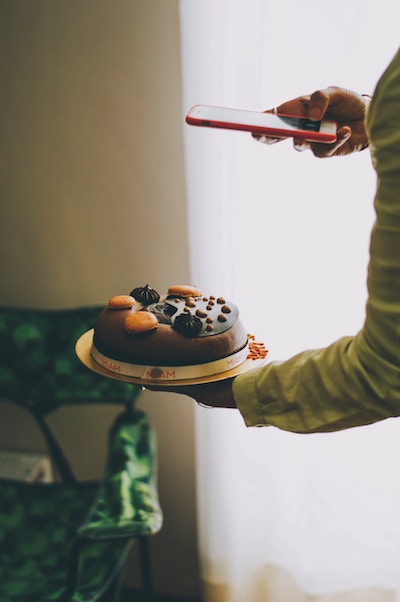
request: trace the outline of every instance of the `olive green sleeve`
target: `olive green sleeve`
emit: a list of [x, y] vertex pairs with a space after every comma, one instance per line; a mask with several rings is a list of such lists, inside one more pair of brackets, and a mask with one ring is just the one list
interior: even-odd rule
[[334, 431], [367, 424], [400, 414], [400, 55], [399, 51], [378, 83], [368, 113], [367, 123], [373, 164], [378, 176], [375, 203], [376, 218], [371, 237], [368, 273], [368, 295], [366, 319], [363, 329], [353, 337], [345, 337], [322, 349], [302, 352], [287, 361], [270, 363], [236, 378], [233, 383], [235, 401], [248, 426], [273, 425], [285, 430], [302, 433]]

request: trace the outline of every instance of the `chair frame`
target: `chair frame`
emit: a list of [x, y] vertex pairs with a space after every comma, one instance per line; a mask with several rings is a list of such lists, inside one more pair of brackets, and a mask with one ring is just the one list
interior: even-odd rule
[[[81, 556], [86, 544], [91, 541], [99, 542], [111, 539], [122, 542], [126, 542], [125, 552], [117, 563], [104, 588], [96, 599], [102, 598], [106, 592], [114, 591], [114, 598], [115, 602], [119, 601], [123, 583], [123, 568], [130, 547], [137, 541], [139, 549], [140, 572], [143, 591], [150, 594], [153, 590], [153, 578], [149, 547], [149, 536], [155, 533], [161, 528], [162, 518], [161, 511], [158, 506], [160, 514], [157, 518], [153, 531], [150, 533], [148, 528], [131, 533], [126, 533], [110, 537], [77, 531], [70, 551], [64, 593], [59, 597], [58, 602], [68, 602], [72, 600], [80, 579], [81, 569]], [[67, 485], [80, 484], [56, 436], [45, 418], [61, 404], [57, 403], [49, 407], [36, 407], [33, 402], [15, 397], [10, 399], [10, 395], [3, 396], [0, 385], [0, 394], [4, 400], [14, 403], [28, 412], [37, 425], [43, 437], [57, 475], [61, 482]], [[139, 390], [131, 385], [132, 391], [131, 399], [122, 398], [118, 403], [124, 408], [117, 416], [113, 425], [123, 416], [134, 419], [138, 412], [135, 407], [135, 402]], [[0, 307], [0, 311], [11, 312], [18, 312], [18, 309]], [[21, 309], [21, 313], [29, 313], [30, 309]], [[62, 313], [62, 309], [48, 313]], [[94, 404], [97, 400], [91, 400], [88, 404]], [[109, 401], [115, 405], [116, 401]], [[157, 499], [156, 501], [156, 514], [157, 512]], [[96, 308], [84, 308], [94, 310]], [[88, 369], [81, 367], [84, 371]], [[94, 375], [98, 378], [105, 378]], [[67, 313], [72, 310], [66, 310]], [[42, 313], [46, 313], [44, 309]]]

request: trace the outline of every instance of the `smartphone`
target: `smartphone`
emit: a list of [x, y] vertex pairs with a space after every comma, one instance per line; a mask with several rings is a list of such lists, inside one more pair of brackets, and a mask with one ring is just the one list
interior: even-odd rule
[[332, 143], [336, 141], [337, 123], [327, 120], [315, 121], [302, 117], [290, 115], [277, 114], [202, 105], [195, 105], [189, 111], [186, 117], [186, 122], [191, 125], [246, 131], [274, 138], [296, 137], [307, 141], [325, 143]]

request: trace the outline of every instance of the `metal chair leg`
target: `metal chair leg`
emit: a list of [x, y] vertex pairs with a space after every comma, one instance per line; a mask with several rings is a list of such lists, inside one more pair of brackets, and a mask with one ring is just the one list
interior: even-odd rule
[[143, 590], [147, 593], [153, 593], [153, 579], [151, 565], [150, 550], [149, 545], [149, 541], [148, 537], [143, 536], [138, 538], [139, 552], [141, 571], [142, 582]]
[[121, 570], [118, 575], [113, 589], [113, 602], [120, 602], [121, 600], [122, 593], [124, 581], [124, 572], [125, 571]]

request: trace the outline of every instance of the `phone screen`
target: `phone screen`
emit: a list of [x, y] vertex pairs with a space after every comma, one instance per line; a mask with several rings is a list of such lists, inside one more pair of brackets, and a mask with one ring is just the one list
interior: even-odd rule
[[313, 131], [318, 132], [320, 129], [321, 122], [317, 121], [313, 121], [306, 118], [300, 118], [272, 115], [279, 120], [281, 129], [283, 129], [284, 125], [287, 125], [289, 130], [294, 128], [309, 131]]
[[320, 122], [310, 120], [306, 118], [301, 118], [286, 116], [281, 116], [270, 113], [264, 113], [225, 108], [213, 107], [209, 107], [201, 116], [204, 122], [211, 121], [223, 122], [240, 125], [245, 123], [250, 126], [274, 128], [282, 130], [292, 131], [292, 129], [318, 132], [320, 128]]
[[187, 123], [194, 125], [248, 131], [277, 138], [296, 137], [306, 140], [324, 143], [331, 143], [336, 140], [337, 124], [329, 120], [313, 121], [305, 117], [289, 115], [277, 115], [273, 113], [269, 113], [204, 105], [194, 105], [186, 116]]

